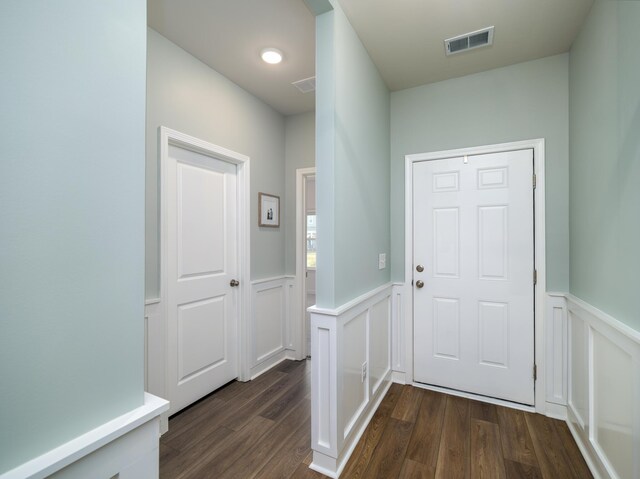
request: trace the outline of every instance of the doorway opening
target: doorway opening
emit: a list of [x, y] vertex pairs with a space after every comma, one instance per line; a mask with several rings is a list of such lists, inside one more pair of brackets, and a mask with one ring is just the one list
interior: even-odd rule
[[301, 357], [310, 357], [311, 351], [310, 330], [310, 315], [306, 309], [316, 304], [316, 274], [317, 232], [316, 209], [316, 168], [304, 168], [296, 170], [296, 275], [298, 279], [299, 292], [300, 344]]

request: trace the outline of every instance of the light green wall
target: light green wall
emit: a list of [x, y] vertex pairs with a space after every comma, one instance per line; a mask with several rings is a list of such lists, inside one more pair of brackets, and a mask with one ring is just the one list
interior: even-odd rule
[[296, 169], [315, 167], [315, 112], [309, 112], [285, 117], [285, 179], [286, 187], [285, 191], [284, 214], [286, 240], [285, 245], [285, 269], [287, 274], [295, 274], [296, 270], [295, 246], [296, 236]]
[[391, 206], [392, 280], [400, 281], [404, 280], [404, 158], [406, 154], [428, 152], [538, 138], [544, 138], [546, 142], [546, 218], [547, 290], [568, 291], [569, 281], [568, 248], [569, 244], [568, 217], [568, 54], [563, 54], [401, 91], [391, 93]]
[[159, 296], [159, 230], [158, 221], [159, 207], [158, 184], [158, 126], [164, 126], [246, 155], [250, 157], [251, 181], [251, 275], [253, 279], [282, 275], [285, 270], [284, 248], [285, 228], [281, 221], [281, 228], [258, 228], [258, 191], [280, 196], [284, 201], [285, 185], [285, 128], [283, 116], [235, 84], [189, 54], [150, 28], [148, 34], [147, 128], [146, 253], [146, 298], [151, 299]]
[[333, 1], [335, 9], [317, 18], [317, 144], [317, 196], [318, 232], [317, 304], [322, 307], [336, 307], [390, 280], [389, 268], [378, 270], [378, 253], [389, 254], [390, 243], [389, 222], [389, 92], [361, 42], [337, 3]]
[[139, 0], [89, 2], [82, 0], [35, 1], [8, 0], [0, 3], [0, 44], [2, 105], [0, 109], [0, 218], [0, 474], [143, 404], [144, 233], [144, 135], [145, 107], [146, 2]]
[[571, 293], [640, 331], [640, 248], [640, 110], [640, 3], [636, 1], [605, 1], [597, 0], [571, 51], [570, 68], [570, 165]]

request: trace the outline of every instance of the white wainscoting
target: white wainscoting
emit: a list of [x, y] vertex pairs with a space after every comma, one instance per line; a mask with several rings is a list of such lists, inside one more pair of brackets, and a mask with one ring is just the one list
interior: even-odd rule
[[568, 424], [595, 478], [640, 478], [640, 333], [576, 297], [566, 294], [566, 306], [568, 313]]
[[159, 415], [169, 408], [169, 402], [146, 393], [143, 405], [94, 429], [18, 467], [0, 475], [0, 479], [38, 479], [47, 477], [59, 479], [81, 479], [93, 477], [128, 479], [157, 479], [159, 475]]
[[292, 304], [295, 297], [295, 278], [285, 276], [251, 281], [252, 294], [250, 334], [251, 342], [251, 360], [250, 377], [253, 379], [285, 359], [294, 359], [295, 351], [289, 348], [293, 348], [291, 316]]
[[[159, 298], [145, 300], [145, 372], [144, 379], [145, 391], [159, 397], [166, 398], [166, 376], [165, 339], [165, 328], [163, 312]], [[163, 434], [168, 431], [168, 410], [163, 412], [160, 418], [160, 433]]]
[[405, 311], [407, 311], [404, 303], [406, 294], [404, 283], [394, 283], [392, 287], [391, 306], [391, 350], [393, 377], [393, 381], [403, 384], [406, 382], [405, 353], [405, 346], [406, 340], [405, 325], [408, 324], [405, 320]]
[[546, 357], [544, 362], [546, 366], [545, 377], [545, 385], [546, 415], [565, 420], [567, 417], [566, 413], [568, 378], [568, 325], [566, 299], [564, 293], [547, 293], [545, 319], [545, 351]]
[[309, 467], [330, 477], [338, 477], [367, 425], [391, 383], [391, 348], [392, 284], [386, 284], [334, 310], [329, 310], [316, 307], [310, 308], [311, 316], [312, 394], [312, 436], [313, 462]]

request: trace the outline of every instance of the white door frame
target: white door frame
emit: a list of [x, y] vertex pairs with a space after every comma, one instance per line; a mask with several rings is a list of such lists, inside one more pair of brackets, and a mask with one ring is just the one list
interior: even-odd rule
[[311, 352], [306, 350], [306, 277], [305, 273], [306, 267], [306, 239], [305, 235], [306, 215], [306, 177], [311, 176], [316, 174], [316, 167], [304, 168], [296, 169], [296, 279], [299, 305], [297, 309], [299, 318], [297, 324], [299, 347], [297, 351], [296, 359], [300, 360], [305, 358]]
[[[536, 177], [536, 187], [534, 191], [534, 242], [535, 268], [537, 272], [537, 281], [535, 287], [534, 319], [535, 361], [537, 368], [537, 379], [535, 383], [535, 411], [545, 414], [545, 352], [544, 319], [546, 288], [545, 220], [545, 139], [540, 139], [529, 140], [482, 146], [409, 155], [405, 155], [405, 303], [405, 352], [406, 382], [414, 384], [413, 345], [413, 288], [411, 284], [413, 279], [413, 164], [416, 162], [492, 153], [498, 153], [516, 150], [533, 149], [534, 165], [534, 173]], [[495, 403], [510, 404], [496, 399]], [[467, 393], [466, 397], [476, 397]], [[477, 396], [483, 400], [487, 398]]]
[[168, 381], [168, 358], [166, 353], [168, 344], [168, 306], [167, 302], [168, 272], [168, 225], [166, 219], [168, 208], [166, 193], [168, 187], [165, 170], [168, 159], [170, 145], [176, 146], [223, 161], [237, 165], [237, 179], [238, 257], [239, 284], [237, 297], [238, 325], [238, 379], [242, 381], [250, 380], [250, 365], [249, 324], [251, 300], [250, 267], [250, 161], [249, 157], [166, 127], [159, 126], [160, 176], [160, 296], [163, 323], [162, 328], [165, 377], [165, 392]]

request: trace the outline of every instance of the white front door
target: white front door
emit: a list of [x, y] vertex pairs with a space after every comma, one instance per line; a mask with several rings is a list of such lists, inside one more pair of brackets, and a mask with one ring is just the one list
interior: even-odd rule
[[414, 377], [415, 381], [530, 405], [534, 405], [534, 234], [533, 149], [418, 162], [413, 165], [413, 225]]
[[237, 165], [169, 144], [169, 150], [164, 170], [166, 191], [163, 191], [166, 213], [163, 220], [167, 222], [167, 280], [166, 287], [168, 331], [167, 344], [168, 398], [171, 403], [170, 415], [237, 377], [238, 290], [230, 282], [238, 278], [237, 223]]

